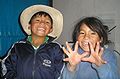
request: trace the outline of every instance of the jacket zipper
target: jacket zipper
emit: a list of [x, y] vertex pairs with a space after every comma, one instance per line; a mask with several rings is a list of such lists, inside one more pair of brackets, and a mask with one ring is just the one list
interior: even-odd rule
[[37, 50], [35, 50], [33, 63], [33, 69], [32, 73], [33, 79], [35, 79], [34, 77], [35, 75], [34, 76], [35, 72], [35, 61], [36, 63], [35, 59], [36, 61], [36, 56]]

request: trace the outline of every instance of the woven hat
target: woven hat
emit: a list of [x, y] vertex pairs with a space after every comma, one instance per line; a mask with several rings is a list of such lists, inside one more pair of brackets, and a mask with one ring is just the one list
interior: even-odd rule
[[20, 18], [20, 22], [24, 31], [29, 35], [31, 34], [31, 30], [29, 28], [28, 30], [29, 22], [32, 16], [36, 13], [40, 11], [43, 11], [47, 13], [52, 17], [53, 21], [53, 31], [49, 34], [47, 35], [54, 37], [56, 37], [56, 39], [59, 38], [59, 37], [61, 34], [63, 27], [63, 16], [60, 11], [59, 11], [56, 9], [55, 8], [44, 5], [35, 5], [31, 6], [27, 8], [21, 13]]

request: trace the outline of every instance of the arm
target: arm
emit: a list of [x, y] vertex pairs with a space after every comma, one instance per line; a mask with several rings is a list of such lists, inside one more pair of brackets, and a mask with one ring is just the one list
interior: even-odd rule
[[0, 58], [0, 78], [4, 79], [3, 78], [2, 67], [2, 60]]
[[68, 57], [69, 58], [65, 58], [64, 61], [67, 61], [67, 65], [66, 63], [63, 73], [63, 78], [61, 79], [76, 79], [78, 68], [79, 70], [79, 65], [81, 61], [81, 59], [88, 55], [88, 53], [84, 52], [86, 53], [80, 54], [78, 52], [78, 42], [76, 42], [74, 50], [73, 51], [67, 42], [66, 41], [67, 50], [63, 47], [64, 54], [65, 53]]
[[61, 48], [59, 47], [61, 46], [56, 46], [54, 49], [55, 54], [53, 55], [55, 55], [54, 58], [54, 63], [55, 69], [54, 73], [55, 75], [55, 79], [59, 79], [60, 78], [63, 71], [64, 66], [63, 57], [63, 52]]
[[[78, 66], [74, 67], [69, 67], [71, 66], [74, 66], [78, 64], [79, 63], [80, 63], [81, 60], [84, 61], [92, 63], [93, 67], [96, 71], [98, 74], [98, 78], [101, 79], [109, 79], [107, 78], [112, 79], [118, 79], [118, 75], [116, 61], [116, 57], [115, 59], [114, 55], [111, 55], [109, 56], [109, 52], [107, 53], [108, 55], [105, 56], [107, 57], [102, 58], [104, 57], [102, 57], [104, 53], [103, 52], [103, 48], [100, 48], [99, 43], [97, 43], [96, 49], [93, 48], [91, 44], [90, 45], [91, 53], [89, 57], [84, 57], [87, 55], [83, 55], [83, 56], [77, 53], [74, 52], [76, 51], [72, 51], [67, 45], [68, 51], [63, 48], [64, 51], [68, 56], [70, 58], [64, 59], [70, 63], [70, 66], [68, 66], [66, 68], [64, 72], [65, 72], [66, 79], [69, 79], [69, 77], [71, 78], [74, 79], [76, 74], [76, 70], [78, 69], [74, 69]], [[73, 73], [69, 72], [71, 71], [71, 68], [73, 68], [72, 71], [72, 72], [75, 71], [75, 73]], [[76, 61], [76, 59], [80, 61], [78, 63], [76, 63], [75, 59]], [[73, 78], [71, 77], [71, 73], [73, 76]], [[72, 61], [74, 58], [74, 62]], [[109, 61], [106, 60], [110, 59], [109, 60]], [[75, 48], [77, 47], [76, 45]], [[103, 59], [106, 58], [108, 59]], [[113, 54], [112, 52], [111, 54]], [[111, 57], [112, 56], [114, 57]]]
[[7, 71], [5, 75], [5, 78], [8, 79], [15, 79], [16, 75], [16, 60], [17, 56], [16, 58], [15, 48], [14, 47], [9, 50], [9, 54], [10, 54], [5, 61], [5, 64]]
[[74, 71], [70, 71], [69, 67], [69, 63], [66, 63], [64, 70], [63, 69], [62, 79], [76, 79], [77, 74], [76, 76], [77, 73], [78, 67], [79, 66], [76, 67]]
[[101, 79], [118, 79], [118, 74], [117, 67], [116, 56], [115, 56], [113, 51], [104, 49], [100, 47], [100, 43], [99, 42], [96, 44], [96, 48], [94, 49], [91, 44], [92, 43], [88, 43], [90, 44], [90, 48], [91, 52], [90, 56], [86, 58], [81, 59], [84, 61], [86, 61], [92, 63], [93, 68], [95, 69], [98, 75], [98, 78]]
[[92, 64], [92, 65], [96, 70], [97, 74], [98, 72], [99, 79], [119, 79], [118, 76], [119, 78], [118, 71], [117, 67], [118, 69], [117, 64], [116, 57], [113, 51], [107, 50], [106, 49], [103, 55], [103, 57], [107, 62], [107, 63], [102, 65], [99, 67], [95, 66], [97, 65]]

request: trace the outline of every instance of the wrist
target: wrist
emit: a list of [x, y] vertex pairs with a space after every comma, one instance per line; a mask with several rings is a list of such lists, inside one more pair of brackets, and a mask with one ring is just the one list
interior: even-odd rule
[[77, 65], [70, 65], [68, 62], [67, 66], [68, 70], [72, 72], [74, 72], [76, 69]]

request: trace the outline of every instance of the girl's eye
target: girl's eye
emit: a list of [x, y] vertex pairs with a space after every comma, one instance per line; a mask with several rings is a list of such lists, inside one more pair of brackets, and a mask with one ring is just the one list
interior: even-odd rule
[[84, 34], [84, 32], [80, 32], [80, 34]]
[[79, 34], [83, 34], [85, 33], [81, 33]]
[[90, 33], [93, 35], [94, 35], [98, 34], [95, 32]]

